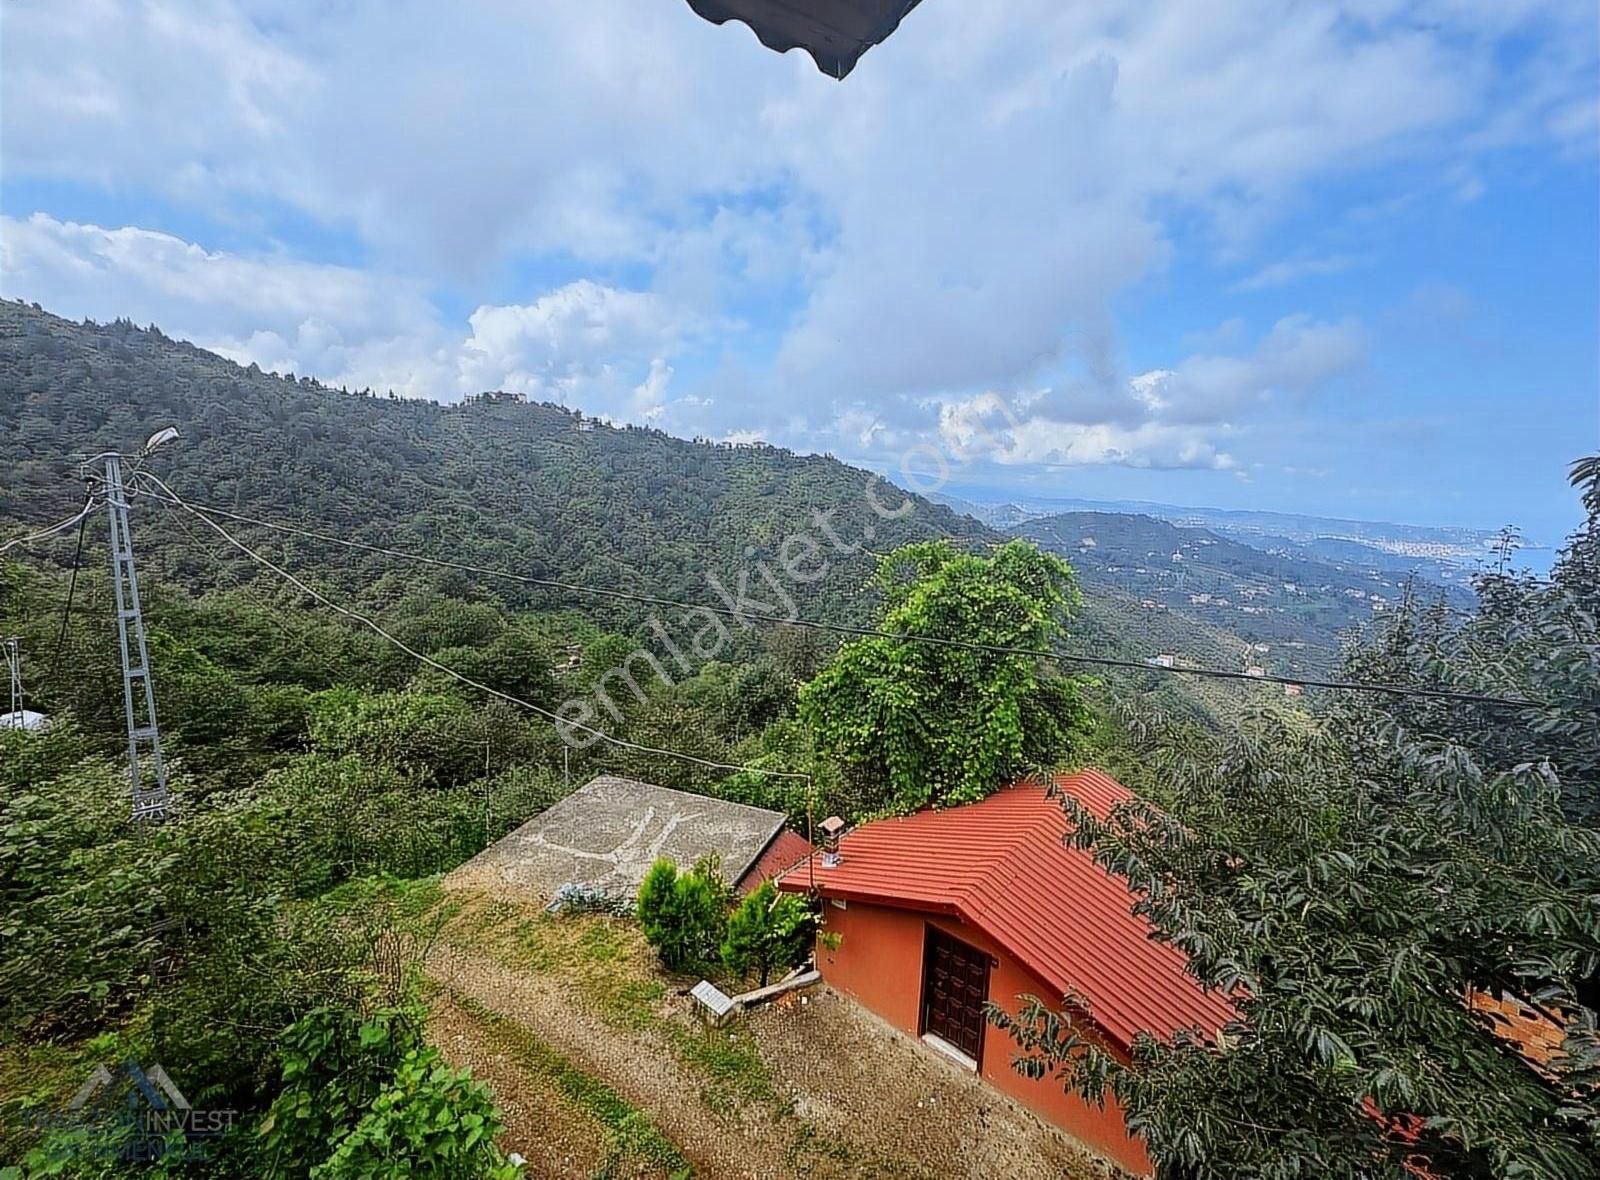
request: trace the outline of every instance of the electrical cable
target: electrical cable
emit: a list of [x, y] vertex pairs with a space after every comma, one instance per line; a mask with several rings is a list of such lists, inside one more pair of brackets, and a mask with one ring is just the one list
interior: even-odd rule
[[724, 763], [673, 750], [655, 747], [622, 739], [579, 722], [563, 718], [551, 711], [472, 679], [404, 643], [368, 616], [336, 602], [229, 533], [226, 529], [183, 500], [155, 476], [145, 472], [141, 477], [154, 481], [172, 497], [172, 503], [200, 519], [241, 552], [328, 608], [363, 625], [412, 658], [468, 686], [544, 717], [554, 724], [583, 732], [614, 746], [638, 752], [675, 758], [708, 768], [733, 773], [745, 772], [810, 782], [810, 774], [775, 770], [740, 764]]
[[[88, 517], [85, 515], [80, 518], [76, 545], [69, 583], [69, 587], [51, 663], [53, 677], [59, 679], [60, 662], [74, 600]], [[87, 494], [85, 504], [86, 508], [92, 504], [92, 494]]]
[[0, 555], [15, 547], [27, 545], [38, 541], [47, 539], [67, 530], [89, 516], [97, 505], [91, 496], [80, 511], [67, 519], [37, 532], [17, 538], [0, 545]]
[[428, 565], [587, 595], [690, 611], [703, 611], [745, 622], [756, 621], [865, 638], [924, 643], [990, 653], [1052, 659], [1066, 663], [1174, 675], [1191, 675], [1227, 680], [1288, 685], [1336, 691], [1358, 692], [1520, 708], [1544, 707], [1538, 701], [1445, 689], [1265, 674], [1198, 666], [1165, 666], [1140, 661], [973, 641], [941, 636], [909, 634], [803, 618], [746, 613], [733, 608], [594, 587], [422, 555], [255, 518], [216, 507], [188, 503], [177, 497], [170, 487], [146, 471], [137, 478], [155, 481], [171, 499], [145, 491], [134, 493], [181, 506], [205, 519], [208, 513], [234, 521], [326, 543]]

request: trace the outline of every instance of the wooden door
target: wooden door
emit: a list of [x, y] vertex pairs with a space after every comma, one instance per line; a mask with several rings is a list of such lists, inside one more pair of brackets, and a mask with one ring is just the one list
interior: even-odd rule
[[921, 1016], [922, 1032], [935, 1035], [977, 1061], [981, 1061], [990, 961], [988, 955], [929, 926], [926, 934]]

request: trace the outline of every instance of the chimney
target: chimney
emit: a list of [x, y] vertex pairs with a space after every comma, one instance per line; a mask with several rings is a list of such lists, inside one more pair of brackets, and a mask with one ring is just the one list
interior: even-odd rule
[[841, 862], [840, 841], [846, 824], [839, 816], [831, 816], [819, 825], [822, 838], [822, 851], [821, 864], [823, 868], [835, 868]]

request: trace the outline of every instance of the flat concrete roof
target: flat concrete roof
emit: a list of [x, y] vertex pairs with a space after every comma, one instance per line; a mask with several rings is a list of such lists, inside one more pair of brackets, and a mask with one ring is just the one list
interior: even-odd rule
[[711, 852], [720, 857], [722, 875], [735, 885], [786, 824], [784, 814], [614, 776], [600, 775], [473, 858], [450, 875], [462, 878], [490, 876], [549, 898], [564, 882], [579, 882], [615, 895], [634, 895], [653, 861], [664, 856], [685, 867]]

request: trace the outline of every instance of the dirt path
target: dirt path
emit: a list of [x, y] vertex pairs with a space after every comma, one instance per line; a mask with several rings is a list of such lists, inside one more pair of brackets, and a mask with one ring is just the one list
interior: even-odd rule
[[887, 1157], [923, 1161], [935, 1175], [983, 1180], [993, 1177], [1088, 1179], [1117, 1175], [1073, 1140], [974, 1077], [830, 989], [819, 987], [781, 998], [779, 1002], [748, 1014], [747, 1025], [782, 1092], [792, 1098], [795, 1112], [833, 1143], [866, 1137], [872, 1148]]
[[[508, 1119], [507, 1147], [527, 1157], [532, 1175], [589, 1176], [606, 1157], [606, 1137], [564, 1105], [548, 1084], [525, 1076], [483, 1021], [466, 1018], [461, 1008], [475, 1006], [537, 1037], [583, 1072], [599, 1079], [654, 1123], [702, 1177], [718, 1180], [820, 1177], [1004, 1177], [1083, 1180], [1110, 1175], [1061, 1133], [826, 989], [814, 989], [748, 1015], [745, 1026], [764, 1067], [764, 1097], [729, 1102], [708, 1084], [707, 1074], [683, 1060], [683, 1040], [670, 1041], [663, 1031], [699, 1038], [698, 1029], [685, 1033], [683, 1001], [670, 995], [659, 1000], [659, 1022], [625, 1030], [586, 1007], [582, 998], [556, 974], [515, 969], [472, 949], [446, 944], [429, 961], [429, 976], [460, 1004], [445, 1004], [436, 1036], [452, 1041], [452, 1059], [478, 1068], [502, 1096]], [[668, 1176], [670, 1168], [616, 1167], [613, 1174]]]
[[520, 1066], [512, 1054], [494, 1045], [480, 1023], [447, 995], [441, 994], [430, 1008], [428, 1031], [430, 1039], [454, 1066], [471, 1068], [475, 1077], [490, 1084], [507, 1126], [500, 1146], [525, 1158], [527, 1175], [538, 1180], [589, 1180], [604, 1166], [610, 1150], [602, 1126], [579, 1115], [549, 1080], [534, 1076]]
[[782, 1159], [787, 1145], [776, 1143], [780, 1130], [772, 1113], [758, 1109], [743, 1109], [731, 1120], [708, 1109], [699, 1098], [705, 1080], [682, 1064], [669, 1044], [648, 1030], [627, 1034], [589, 1012], [556, 979], [510, 970], [492, 959], [458, 947], [444, 945], [431, 957], [428, 969], [431, 979], [531, 1032], [585, 1072], [604, 1081], [631, 1104], [646, 1114], [691, 1162], [697, 1175], [743, 1180], [766, 1180], [797, 1175]]

